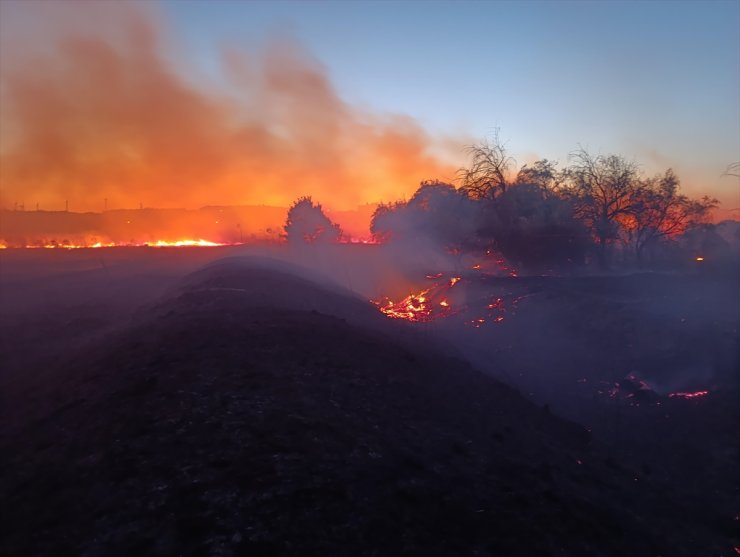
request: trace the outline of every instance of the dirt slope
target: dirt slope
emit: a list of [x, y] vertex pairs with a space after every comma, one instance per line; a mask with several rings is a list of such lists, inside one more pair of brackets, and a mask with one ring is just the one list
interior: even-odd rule
[[[6, 510], [0, 528], [0, 554], [32, 555], [682, 555], [717, 554], [725, 547], [722, 529], [707, 517], [696, 516], [642, 473], [625, 468], [593, 447], [584, 428], [560, 419], [432, 345], [434, 341], [393, 329], [393, 337], [361, 318], [359, 301], [340, 297], [308, 281], [265, 269], [233, 269], [224, 273], [198, 275], [170, 299], [139, 315], [135, 324], [41, 369], [4, 377], [0, 413], [0, 454], [4, 455], [0, 492]], [[319, 311], [325, 303], [333, 306], [332, 316]], [[314, 300], [302, 306], [290, 300]]]

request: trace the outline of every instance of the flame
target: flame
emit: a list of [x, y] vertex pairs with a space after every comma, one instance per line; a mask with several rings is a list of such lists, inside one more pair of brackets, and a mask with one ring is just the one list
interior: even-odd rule
[[699, 390], [701, 391], [689, 392], [680, 392], [670, 393], [668, 396], [672, 398], [691, 399], [706, 396], [710, 392], [707, 390]]
[[[396, 319], [403, 319], [414, 322], [427, 322], [469, 311], [471, 309], [469, 305], [453, 307], [452, 303], [446, 294], [463, 279], [459, 276], [455, 276], [443, 281], [438, 281], [434, 285], [410, 294], [398, 302], [385, 298], [380, 301], [371, 300], [385, 316]], [[508, 293], [506, 299], [502, 297], [495, 298], [487, 304], [482, 304], [484, 314], [464, 321], [466, 325], [479, 328], [488, 323], [503, 323], [506, 313], [514, 314], [518, 303], [527, 296], [512, 296]], [[435, 280], [443, 277], [443, 273], [424, 275], [428, 279]]]
[[[395, 319], [403, 319], [414, 322], [429, 322], [436, 319], [450, 316], [456, 313], [449, 301], [444, 295], [456, 284], [460, 281], [460, 277], [453, 277], [448, 281], [436, 284], [421, 291], [410, 294], [397, 303], [387, 298], [382, 302], [373, 301], [387, 317]], [[442, 272], [437, 275], [427, 275], [427, 278], [441, 276]]]
[[380, 307], [380, 311], [391, 318], [400, 319], [406, 319], [412, 321], [426, 321], [430, 319], [431, 313], [431, 308], [427, 301], [427, 295], [431, 288], [419, 292], [411, 294], [399, 302], [394, 304], [391, 300], [387, 300], [386, 304]]
[[372, 237], [351, 236], [347, 236], [343, 237], [339, 240], [339, 243], [348, 244], [357, 244], [374, 245], [378, 245], [382, 243], [376, 238]]
[[497, 297], [485, 306], [488, 311], [486, 317], [480, 317], [467, 322], [467, 324], [475, 328], [479, 328], [486, 323], [500, 323], [504, 322], [506, 313], [513, 315], [519, 303], [528, 296], [523, 296], [511, 297], [508, 303], [510, 307], [507, 310], [507, 303], [504, 297]]
[[[193, 246], [208, 247], [232, 245], [241, 245], [249, 241], [242, 241], [220, 242], [201, 238], [195, 239], [191, 238], [173, 239], [159, 239], [151, 241], [143, 240], [119, 241], [102, 241], [92, 237], [90, 238], [78, 238], [72, 241], [56, 241], [40, 240], [25, 244], [19, 244], [0, 242], [0, 249], [16, 248], [27, 249], [72, 249], [95, 248], [126, 247], [189, 247]], [[380, 243], [372, 237], [347, 236], [341, 238], [338, 243], [343, 244], [351, 244], [376, 245]]]
[[[126, 243], [120, 242], [103, 242], [99, 241], [95, 242], [78, 244], [65, 242], [57, 243], [56, 242], [23, 246], [21, 249], [63, 249], [67, 250], [80, 249], [92, 249], [122, 247], [210, 247], [230, 245], [240, 245], [214, 242], [202, 239], [184, 239], [182, 240], [157, 240], [153, 242], [130, 242]], [[4, 244], [0, 244], [0, 249], [6, 249], [9, 247]]]
[[225, 244], [213, 242], [201, 239], [196, 240], [179, 240], [172, 242], [160, 240], [153, 244], [148, 244], [157, 247], [172, 247], [195, 246], [207, 246], [209, 247], [225, 245]]

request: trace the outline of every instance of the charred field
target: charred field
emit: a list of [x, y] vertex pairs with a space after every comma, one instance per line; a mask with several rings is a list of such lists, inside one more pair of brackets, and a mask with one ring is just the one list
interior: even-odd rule
[[738, 276], [704, 269], [684, 273], [557, 277], [504, 277], [448, 272], [461, 278], [444, 300], [461, 309], [443, 319], [419, 323], [386, 318], [373, 303], [376, 264], [365, 247], [347, 247], [341, 272], [330, 252], [286, 258], [283, 248], [212, 248], [77, 250], [6, 250], [1, 253], [0, 444], [4, 470], [0, 490], [5, 505], [0, 550], [7, 555], [731, 555], [740, 544], [738, 496]]

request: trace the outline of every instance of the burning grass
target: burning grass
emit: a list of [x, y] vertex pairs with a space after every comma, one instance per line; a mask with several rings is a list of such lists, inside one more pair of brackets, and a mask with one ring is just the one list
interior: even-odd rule
[[[452, 276], [446, 280], [444, 272], [426, 273], [425, 279], [437, 281], [433, 286], [416, 290], [397, 302], [387, 296], [379, 300], [371, 300], [383, 314], [392, 319], [401, 319], [416, 323], [426, 323], [458, 315], [467, 317], [472, 313], [475, 317], [464, 320], [465, 324], [478, 328], [487, 323], [501, 323], [508, 308], [504, 298], [498, 297], [489, 301], [477, 300], [471, 304], [465, 301], [466, 297], [456, 286], [464, 278], [460, 276]], [[465, 281], [468, 285], [482, 277], [499, 276], [517, 277], [517, 274], [502, 257], [487, 249], [484, 257], [466, 265]], [[520, 297], [509, 300], [509, 311], [519, 302]], [[452, 255], [460, 255], [454, 249]]]
[[688, 399], [692, 399], [696, 398], [703, 397], [709, 394], [709, 390], [698, 390], [700, 391], [688, 392], [676, 392], [668, 394], [669, 398]]
[[[41, 241], [18, 245], [12, 243], [0, 242], [0, 249], [91, 249], [129, 247], [210, 247], [246, 245], [246, 241], [230, 242], [214, 241], [201, 238], [196, 239], [186, 238], [184, 239], [161, 239], [150, 241], [130, 241], [126, 242], [114, 241], [103, 241], [96, 239], [69, 241]], [[337, 243], [342, 244], [376, 245], [377, 241], [371, 238], [348, 236], [343, 238]]]
[[[215, 242], [203, 239], [180, 239], [178, 240], [157, 240], [149, 242], [114, 242], [92, 241], [79, 243], [66, 241], [60, 242], [55, 241], [19, 246], [20, 249], [91, 249], [125, 247], [213, 247], [239, 244]], [[0, 243], [0, 249], [6, 249], [16, 247]]]
[[[403, 319], [413, 322], [428, 322], [453, 315], [459, 311], [451, 303], [448, 298], [451, 290], [462, 279], [458, 277], [451, 277], [450, 279], [436, 284], [426, 289], [410, 294], [398, 302], [394, 302], [390, 299], [386, 298], [380, 301], [373, 301], [379, 308], [382, 313], [393, 319]], [[443, 275], [440, 273], [435, 275], [428, 275], [428, 278], [438, 278]]]
[[[502, 295], [489, 299], [478, 299], [471, 301], [465, 301], [467, 296], [454, 287], [461, 281], [461, 277], [451, 277], [450, 279], [439, 282], [430, 287], [414, 292], [397, 302], [387, 298], [373, 302], [385, 316], [394, 319], [401, 319], [416, 323], [426, 323], [455, 316], [461, 316], [465, 325], [475, 328], [479, 328], [486, 324], [502, 323], [508, 315], [513, 315], [520, 301], [527, 296]], [[427, 279], [440, 279], [443, 273], [426, 275]], [[471, 278], [465, 281], [469, 284], [475, 280]]]

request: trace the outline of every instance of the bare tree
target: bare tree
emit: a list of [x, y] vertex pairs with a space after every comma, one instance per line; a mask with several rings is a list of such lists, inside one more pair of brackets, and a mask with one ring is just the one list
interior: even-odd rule
[[467, 193], [471, 199], [492, 199], [507, 189], [507, 175], [510, 168], [516, 162], [507, 153], [496, 132], [491, 139], [485, 139], [476, 144], [468, 146], [466, 150], [471, 159], [470, 166], [458, 170], [458, 179], [461, 184], [461, 189]]
[[565, 171], [566, 180], [563, 187], [563, 194], [573, 202], [576, 217], [589, 227], [597, 244], [599, 263], [602, 267], [608, 266], [607, 246], [618, 238], [621, 223], [629, 217], [634, 205], [636, 192], [644, 186], [639, 179], [637, 165], [618, 155], [594, 156], [583, 149], [571, 154], [572, 165]]
[[517, 175], [515, 182], [516, 185], [535, 185], [543, 189], [546, 194], [550, 194], [556, 192], [562, 181], [562, 173], [556, 169], [558, 162], [545, 159], [535, 161], [531, 166], [526, 164], [522, 166]]
[[680, 181], [671, 168], [663, 174], [643, 181], [643, 186], [635, 194], [630, 212], [631, 218], [627, 226], [635, 248], [635, 253], [638, 263], [642, 263], [644, 248], [650, 244], [661, 239], [681, 234], [691, 227], [704, 222], [718, 203], [716, 199], [705, 196], [697, 201], [679, 193]]
[[721, 176], [729, 176], [740, 177], [740, 161], [729, 164], [726, 169]]

